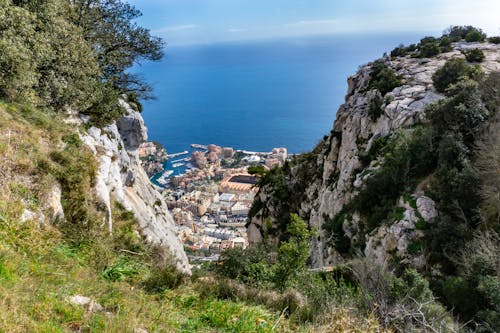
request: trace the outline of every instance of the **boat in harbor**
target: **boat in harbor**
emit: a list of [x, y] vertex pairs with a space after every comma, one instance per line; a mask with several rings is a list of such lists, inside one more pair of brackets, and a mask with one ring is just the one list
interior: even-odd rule
[[209, 148], [205, 145], [197, 144], [191, 144], [191, 147], [197, 149], [202, 149], [206, 150]]
[[157, 180], [157, 182], [162, 185], [166, 185], [168, 182], [167, 178], [171, 176], [174, 172], [173, 170], [166, 170]]
[[177, 168], [185, 165], [185, 163], [176, 163], [172, 164], [172, 167]]
[[168, 158], [173, 158], [179, 156], [185, 155], [189, 153], [190, 152], [186, 150], [178, 153], [171, 154], [168, 154]]

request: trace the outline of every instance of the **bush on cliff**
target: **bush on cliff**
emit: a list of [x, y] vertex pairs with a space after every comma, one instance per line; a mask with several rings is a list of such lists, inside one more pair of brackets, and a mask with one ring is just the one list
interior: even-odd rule
[[395, 88], [401, 85], [401, 78], [381, 60], [374, 62], [371, 69], [370, 76], [369, 89], [375, 89], [379, 90], [382, 96], [391, 91]]
[[419, 44], [419, 56], [427, 58], [432, 57], [440, 53], [441, 52], [440, 43], [436, 38], [432, 37], [426, 37], [422, 39], [421, 40]]
[[437, 70], [432, 77], [434, 86], [438, 92], [444, 93], [451, 84], [456, 83], [463, 77], [473, 77], [478, 75], [478, 69], [468, 64], [464, 59], [458, 58], [454, 58], [447, 61], [444, 66]]
[[451, 26], [444, 31], [444, 35], [448, 36], [452, 42], [458, 42], [462, 40], [466, 40], [467, 42], [478, 41], [483, 41], [486, 36], [481, 29], [476, 28], [472, 26]]
[[463, 53], [465, 57], [468, 62], [481, 62], [484, 60], [485, 56], [482, 50], [478, 49], [471, 49], [473, 50], [468, 50], [463, 52]]

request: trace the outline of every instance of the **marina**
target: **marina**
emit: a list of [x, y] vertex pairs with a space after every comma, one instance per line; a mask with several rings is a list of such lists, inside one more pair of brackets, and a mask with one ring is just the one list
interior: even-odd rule
[[166, 155], [169, 157], [167, 158], [172, 158], [188, 154], [190, 152], [186, 150], [178, 153], [170, 154]]
[[166, 170], [157, 180], [157, 182], [162, 185], [166, 185], [168, 182], [167, 178], [173, 174], [175, 172], [172, 170]]

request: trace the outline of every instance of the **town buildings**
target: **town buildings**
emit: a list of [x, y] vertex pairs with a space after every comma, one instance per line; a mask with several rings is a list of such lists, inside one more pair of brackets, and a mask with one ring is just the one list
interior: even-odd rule
[[258, 190], [258, 177], [247, 173], [248, 166], [262, 165], [266, 170], [283, 164], [288, 157], [286, 148], [276, 148], [267, 153], [251, 152], [238, 150], [228, 147], [222, 147], [211, 144], [207, 146], [193, 144], [198, 150], [194, 151], [190, 158], [191, 168], [183, 175], [171, 177], [167, 186], [163, 191], [168, 207], [171, 211], [177, 226], [178, 234], [188, 253], [193, 258], [211, 260], [216, 260], [219, 253], [225, 249], [236, 247], [245, 248], [248, 244], [245, 225], [255, 196]]

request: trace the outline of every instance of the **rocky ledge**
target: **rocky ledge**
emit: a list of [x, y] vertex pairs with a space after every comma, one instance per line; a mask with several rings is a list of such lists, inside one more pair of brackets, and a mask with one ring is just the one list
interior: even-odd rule
[[126, 109], [126, 114], [114, 123], [101, 129], [93, 126], [81, 135], [82, 140], [92, 151], [99, 162], [96, 186], [97, 195], [107, 208], [107, 222], [111, 233], [113, 229], [113, 224], [111, 210], [113, 200], [119, 203], [126, 209], [133, 212], [140, 226], [140, 231], [147, 241], [168, 248], [174, 259], [178, 270], [184, 273], [190, 274], [190, 268], [187, 257], [175, 229], [175, 224], [169, 212], [166, 204], [162, 196], [150, 181], [148, 176], [142, 167], [138, 152], [138, 146], [147, 140], [147, 131], [142, 116], [122, 100], [121, 105]]

